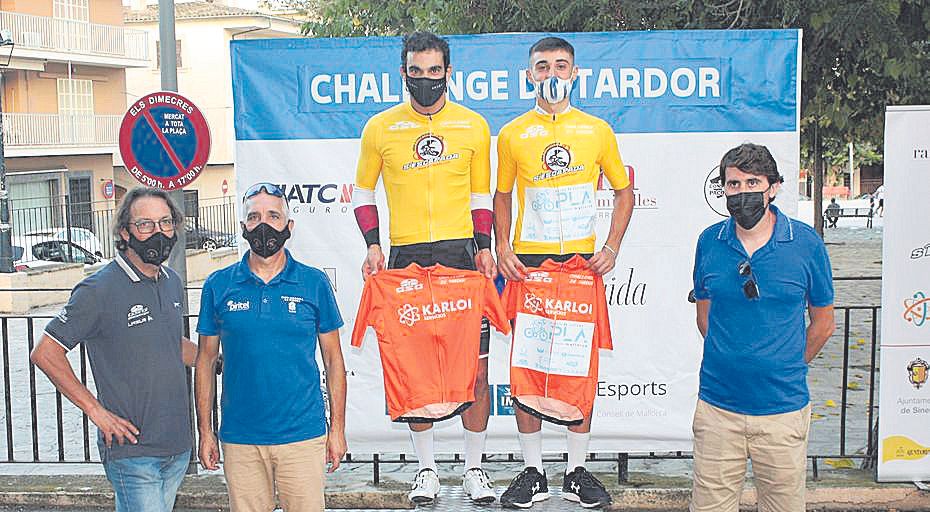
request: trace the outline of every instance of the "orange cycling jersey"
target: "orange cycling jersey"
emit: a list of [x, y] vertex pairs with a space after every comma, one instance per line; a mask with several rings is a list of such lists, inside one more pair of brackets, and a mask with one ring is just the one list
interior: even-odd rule
[[509, 281], [503, 295], [507, 315], [515, 321], [511, 351], [511, 396], [518, 407], [540, 418], [559, 424], [579, 424], [593, 409], [598, 377], [598, 349], [613, 349], [603, 279], [588, 269], [586, 260], [577, 255], [562, 264], [548, 259], [539, 268], [529, 268], [524, 281]]
[[373, 326], [379, 341], [388, 411], [393, 421], [410, 422], [430, 422], [445, 419], [461, 412], [473, 402], [479, 352], [479, 334], [483, 315], [502, 333], [509, 334], [510, 328], [493, 281], [474, 271], [454, 269], [439, 265], [427, 267], [412, 264], [405, 268], [379, 272], [368, 279], [365, 285], [352, 336], [352, 345], [360, 348], [367, 326]]
[[[385, 189], [389, 211], [391, 245], [396, 246], [445, 240], [472, 238], [475, 231], [490, 235], [490, 130], [484, 118], [466, 107], [447, 101], [440, 111], [432, 115], [419, 114], [407, 103], [402, 103], [372, 117], [363, 129], [353, 201], [363, 235], [377, 227], [377, 215], [373, 214], [375, 189], [380, 175]], [[474, 226], [470, 211], [479, 209], [488, 213], [477, 221], [483, 226]]]

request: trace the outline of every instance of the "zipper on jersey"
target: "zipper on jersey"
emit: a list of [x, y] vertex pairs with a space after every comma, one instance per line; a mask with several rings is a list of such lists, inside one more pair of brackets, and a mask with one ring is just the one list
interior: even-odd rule
[[[427, 178], [427, 215], [428, 233], [429, 241], [432, 242], [434, 241], [432, 226], [433, 228], [432, 209], [432, 180], [433, 176], [432, 169], [433, 163], [431, 162], [426, 166]], [[430, 137], [433, 137], [432, 122], [432, 114], [427, 114], [428, 122], [428, 132]]]
[[[558, 217], [559, 239], [559, 254], [561, 255], [565, 254], [562, 213], [562, 209], [558, 203], [559, 197], [558, 191], [559, 187], [556, 185], [556, 197]], [[553, 138], [555, 144], [559, 144], [557, 133], [557, 122], [556, 115], [554, 112], [551, 116]]]
[[[428, 322], [431, 327], [432, 335], [436, 352], [437, 366], [440, 378], [441, 403], [447, 403], [446, 392], [446, 384], [445, 380], [446, 362], [443, 357], [443, 353], [441, 344], [441, 340], [437, 333], [436, 322]], [[433, 306], [437, 303], [433, 292], [432, 281], [432, 271], [427, 269], [427, 284], [429, 291], [431, 306]]]
[[[549, 384], [552, 371], [552, 362], [556, 330], [556, 325], [558, 321], [557, 315], [552, 314], [552, 320], [550, 324], [549, 351], [548, 371], [546, 373], [543, 396], [547, 398], [549, 397]], [[560, 301], [564, 266], [564, 263], [559, 263], [559, 266], [555, 282], [556, 284], [554, 295], [554, 300]]]

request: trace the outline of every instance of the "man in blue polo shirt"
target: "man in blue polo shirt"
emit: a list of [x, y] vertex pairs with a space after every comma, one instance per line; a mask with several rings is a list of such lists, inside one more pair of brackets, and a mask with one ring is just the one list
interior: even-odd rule
[[[691, 512], [737, 512], [745, 475], [747, 457], [751, 458], [760, 510], [779, 512], [805, 511], [806, 449], [810, 418], [809, 394], [806, 381], [808, 363], [817, 355], [834, 330], [832, 272], [824, 242], [810, 226], [787, 217], [771, 203], [783, 182], [771, 153], [763, 146], [745, 143], [725, 153], [719, 171], [731, 217], [706, 229], [698, 239], [693, 276], [698, 328], [704, 338], [704, 353], [700, 376], [699, 400], [694, 419], [694, 470]], [[805, 311], [811, 319], [805, 328]]]
[[[343, 324], [328, 276], [319, 270], [296, 261], [284, 247], [293, 226], [284, 192], [271, 183], [259, 183], [250, 188], [243, 197], [243, 236], [251, 246], [240, 262], [212, 274], [204, 284], [197, 330], [200, 335], [198, 362], [195, 375], [195, 394], [200, 435], [199, 458], [205, 468], [216, 469], [220, 454], [212, 426], [212, 408], [215, 392], [213, 370], [221, 343], [224, 357], [222, 419], [219, 435], [223, 448], [225, 473], [232, 512], [266, 512], [275, 509], [275, 489], [282, 508], [290, 512], [323, 511], [323, 474], [326, 461], [334, 471], [347, 449], [344, 435], [346, 378], [338, 330]], [[325, 371], [330, 414], [328, 430], [316, 354], [318, 340]]]
[[[47, 374], [58, 390], [82, 410], [99, 429], [98, 448], [107, 477], [114, 489], [116, 512], [170, 512], [191, 459], [190, 407], [185, 365], [192, 366], [198, 350], [183, 334], [183, 289], [179, 277], [170, 269], [161, 265], [168, 257], [177, 239], [176, 232], [184, 217], [164, 191], [139, 187], [127, 193], [117, 210], [113, 232], [119, 252], [109, 264], [77, 285], [64, 309], [49, 322], [41, 339], [31, 355], [32, 362]], [[77, 379], [66, 353], [81, 343], [86, 347], [96, 384], [97, 397]]]

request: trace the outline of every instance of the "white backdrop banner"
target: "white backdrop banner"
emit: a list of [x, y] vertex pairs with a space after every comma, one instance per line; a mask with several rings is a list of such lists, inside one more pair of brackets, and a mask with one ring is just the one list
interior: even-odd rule
[[930, 386], [928, 382], [930, 359], [930, 225], [920, 210], [930, 197], [930, 106], [887, 107], [885, 127], [885, 195], [883, 251], [881, 361], [878, 480], [883, 481], [930, 481]]
[[[575, 46], [580, 73], [572, 94], [573, 104], [606, 120], [613, 127], [635, 191], [635, 210], [614, 271], [605, 278], [615, 351], [602, 353], [591, 450], [605, 452], [689, 451], [703, 341], [695, 328], [693, 305], [688, 303], [695, 241], [701, 230], [727, 215], [716, 168], [725, 151], [747, 140], [769, 146], [786, 181], [777, 203], [790, 215], [796, 215], [799, 156], [800, 31], [690, 31], [560, 34]], [[371, 330], [361, 350], [350, 348], [348, 342], [363, 285], [359, 270], [366, 251], [350, 205], [362, 127], [372, 115], [405, 99], [399, 72], [401, 41], [397, 38], [355, 38], [351, 39], [287, 39], [232, 42], [232, 62], [235, 108], [237, 185], [239, 193], [260, 180], [283, 185], [289, 197], [296, 229], [288, 247], [299, 260], [327, 270], [336, 288], [339, 305], [348, 324], [342, 331], [348, 376], [347, 432], [350, 450], [357, 453], [409, 452], [407, 425], [391, 423], [386, 414], [378, 345]], [[544, 34], [492, 34], [449, 37], [453, 73], [449, 89], [451, 98], [486, 116], [494, 138], [503, 124], [533, 107], [533, 96], [524, 77], [528, 48]], [[487, 450], [494, 452], [519, 451], [508, 385], [509, 340], [497, 334], [491, 341], [490, 374], [492, 403]], [[462, 451], [460, 421], [453, 419], [436, 426], [442, 452]], [[605, 237], [612, 206], [611, 190], [598, 191], [598, 240]], [[564, 427], [547, 426], [544, 430], [544, 450], [564, 451]], [[388, 226], [383, 188], [379, 184], [378, 201], [382, 227]]]

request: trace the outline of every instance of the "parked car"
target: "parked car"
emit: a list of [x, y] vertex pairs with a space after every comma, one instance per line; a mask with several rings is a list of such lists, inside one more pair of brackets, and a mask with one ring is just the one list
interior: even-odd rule
[[[102, 257], [103, 253], [102, 251], [103, 247], [97, 236], [91, 231], [87, 229], [78, 227], [72, 227], [70, 240], [90, 253]], [[30, 237], [50, 238], [60, 240], [68, 240], [68, 228], [47, 228], [45, 229], [35, 230], [25, 233], [25, 236]]]
[[12, 241], [14, 262], [14, 269], [18, 271], [45, 267], [60, 263], [82, 263], [86, 265], [92, 265], [105, 261], [100, 257], [91, 253], [82, 247], [72, 242], [50, 238], [41, 239], [34, 236], [24, 237], [14, 237]]
[[186, 249], [203, 249], [211, 251], [219, 247], [235, 246], [236, 241], [235, 235], [212, 230], [189, 223], [185, 223], [186, 239]]

